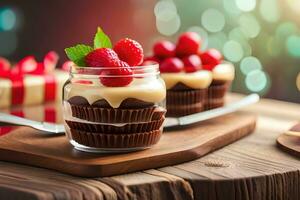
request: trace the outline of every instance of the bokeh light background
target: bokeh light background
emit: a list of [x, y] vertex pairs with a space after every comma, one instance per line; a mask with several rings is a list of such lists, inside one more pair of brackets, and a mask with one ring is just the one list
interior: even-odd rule
[[88, 44], [91, 40], [97, 25], [101, 25], [104, 30], [110, 35], [114, 41], [126, 36], [136, 39], [143, 44], [146, 54], [150, 54], [153, 42], [162, 39], [168, 39], [174, 41], [181, 32], [188, 31], [195, 31], [200, 35], [203, 41], [201, 49], [216, 48], [221, 51], [226, 59], [234, 63], [237, 75], [232, 88], [234, 92], [246, 93], [256, 92], [264, 96], [277, 99], [300, 102], [298, 87], [300, 90], [300, 77], [296, 77], [300, 69], [300, 0], [294, 0], [168, 0], [160, 0], [156, 1], [144, 0], [100, 0], [72, 1], [62, 0], [43, 1], [29, 0], [25, 1], [9, 0], [11, 1], [1, 0], [0, 5], [0, 56], [4, 56], [16, 61], [26, 55], [33, 54], [40, 58], [49, 50], [56, 50], [62, 57], [61, 63], [65, 58], [63, 48], [81, 41]]

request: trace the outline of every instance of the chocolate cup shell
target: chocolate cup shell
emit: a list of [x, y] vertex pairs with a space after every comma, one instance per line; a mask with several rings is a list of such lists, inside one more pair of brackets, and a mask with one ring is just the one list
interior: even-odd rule
[[149, 122], [141, 123], [135, 123], [127, 124], [123, 126], [117, 126], [105, 124], [100, 124], [86, 123], [71, 121], [65, 120], [68, 125], [70, 129], [78, 130], [83, 131], [95, 133], [99, 133], [108, 134], [113, 133], [117, 134], [117, 133], [121, 134], [125, 134], [138, 133], [147, 132], [160, 129], [165, 119], [162, 115], [161, 119]]
[[225, 100], [225, 96], [227, 92], [229, 89], [231, 83], [230, 81], [224, 82], [222, 82], [222, 83], [218, 81], [219, 82], [214, 82], [210, 87], [209, 85], [207, 97], [205, 103], [205, 110], [213, 109], [216, 108], [224, 106]]
[[166, 111], [163, 108], [159, 107], [153, 106], [149, 108], [137, 109], [123, 109], [115, 108], [117, 109], [111, 108], [103, 108], [88, 106], [84, 106], [72, 105], [71, 103], [72, 116], [78, 118], [94, 122], [107, 123], [124, 123], [143, 122], [147, 122], [152, 121], [153, 118], [160, 119], [159, 115], [160, 116], [164, 115]]
[[200, 112], [204, 110], [204, 104], [206, 99], [207, 93], [207, 89], [198, 89], [196, 90], [177, 91], [169, 90], [167, 92], [167, 112], [166, 116], [173, 117], [178, 117], [196, 113]]
[[167, 112], [166, 116], [169, 117], [178, 117], [192, 114], [200, 112], [204, 110], [204, 105], [201, 101], [200, 103], [191, 104], [187, 105], [167, 105]]
[[157, 143], [159, 140], [161, 136], [162, 132], [161, 130], [156, 130], [148, 132], [141, 133], [121, 134], [106, 134], [89, 132], [71, 129], [70, 130], [72, 137], [72, 139], [78, 143], [89, 147], [102, 148], [126, 148], [145, 147], [149, 147]]
[[209, 100], [209, 102], [205, 104], [205, 110], [208, 110], [221, 107], [225, 105], [225, 99], [223, 98], [217, 98]]
[[205, 101], [207, 92], [207, 89], [199, 89], [195, 90], [179, 91], [173, 91], [167, 90], [167, 105], [186, 105], [193, 104]]
[[231, 82], [225, 82], [222, 84], [213, 85], [209, 86], [208, 91], [207, 99], [208, 97], [208, 99], [213, 98], [220, 98], [224, 97], [226, 93], [229, 89]]

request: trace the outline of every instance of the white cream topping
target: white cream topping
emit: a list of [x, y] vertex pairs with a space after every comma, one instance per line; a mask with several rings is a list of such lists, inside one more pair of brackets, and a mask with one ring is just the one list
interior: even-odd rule
[[72, 97], [76, 96], [80, 96], [86, 98], [90, 105], [95, 102], [99, 100], [104, 99], [114, 108], [118, 108], [122, 102], [124, 100], [128, 98], [135, 98], [147, 102], [158, 103], [164, 100], [166, 96], [166, 91], [164, 82], [160, 79], [154, 78], [135, 78], [128, 86], [120, 87], [107, 87], [102, 85], [98, 79], [93, 80], [93, 84], [87, 84], [73, 83], [66, 86], [65, 89], [66, 99], [70, 99]]
[[214, 67], [213, 71], [212, 69], [213, 80], [217, 80], [232, 81], [234, 79], [235, 73], [234, 66], [230, 63], [221, 63]]
[[192, 73], [183, 73], [185, 72], [179, 73], [162, 73], [161, 76], [164, 80], [166, 84], [166, 88], [169, 89], [173, 87], [178, 83], [182, 83], [187, 86], [194, 89], [202, 89], [206, 88], [211, 84], [212, 80], [212, 73], [209, 71], [203, 70]]

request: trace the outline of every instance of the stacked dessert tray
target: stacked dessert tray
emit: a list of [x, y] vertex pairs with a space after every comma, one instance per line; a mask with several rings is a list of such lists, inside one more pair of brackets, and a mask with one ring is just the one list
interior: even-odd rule
[[[236, 112], [218, 117], [213, 119], [221, 110], [215, 109], [198, 116], [199, 124], [192, 120], [198, 117], [173, 118], [168, 120], [173, 128], [167, 128], [164, 132], [159, 142], [151, 148], [145, 150], [119, 154], [109, 153], [111, 154], [104, 153], [96, 154], [78, 151], [72, 146], [64, 135], [52, 135], [42, 134], [42, 132], [28, 127], [19, 127], [0, 137], [0, 160], [7, 161], [41, 167], [56, 170], [61, 172], [84, 177], [100, 177], [126, 173], [177, 164], [195, 159], [235, 141], [251, 133], [255, 127], [256, 117], [243, 112]], [[233, 112], [232, 107], [226, 105], [223, 110], [223, 114]], [[35, 115], [33, 111], [31, 115], [26, 117], [32, 118]], [[193, 125], [186, 125], [188, 119]], [[60, 104], [56, 109], [60, 111]], [[174, 128], [174, 124], [180, 125]]]

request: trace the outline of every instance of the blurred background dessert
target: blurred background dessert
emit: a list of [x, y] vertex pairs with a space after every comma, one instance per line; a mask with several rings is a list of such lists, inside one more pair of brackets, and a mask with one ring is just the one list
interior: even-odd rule
[[172, 0], [147, 1], [143, 0], [127, 0], [121, 1], [113, 0], [61, 1], [57, 0], [47, 1], [36, 1], [0, 0], [0, 56], [6, 57], [10, 60], [19, 60], [27, 55], [34, 54], [39, 60], [50, 50], [56, 50], [61, 57], [59, 67], [66, 59], [63, 52], [64, 47], [69, 46], [79, 41], [86, 43], [91, 42], [94, 28], [100, 24], [111, 37], [114, 43], [119, 38], [123, 38], [127, 36], [134, 38], [144, 46], [146, 56], [150, 52], [154, 42], [162, 39], [166, 39], [175, 41], [179, 34], [186, 31], [197, 31], [206, 43], [202, 44], [202, 48], [217, 48], [223, 53], [225, 59], [233, 63], [235, 67], [236, 77], [232, 84], [232, 88], [234, 92], [248, 93], [255, 92], [270, 98], [299, 102], [298, 91], [296, 81], [300, 66], [300, 32], [299, 24], [300, 2], [296, 0], [281, 1], [277, 0], [217, 0], [213, 1], [195, 0], [186, 1]]

